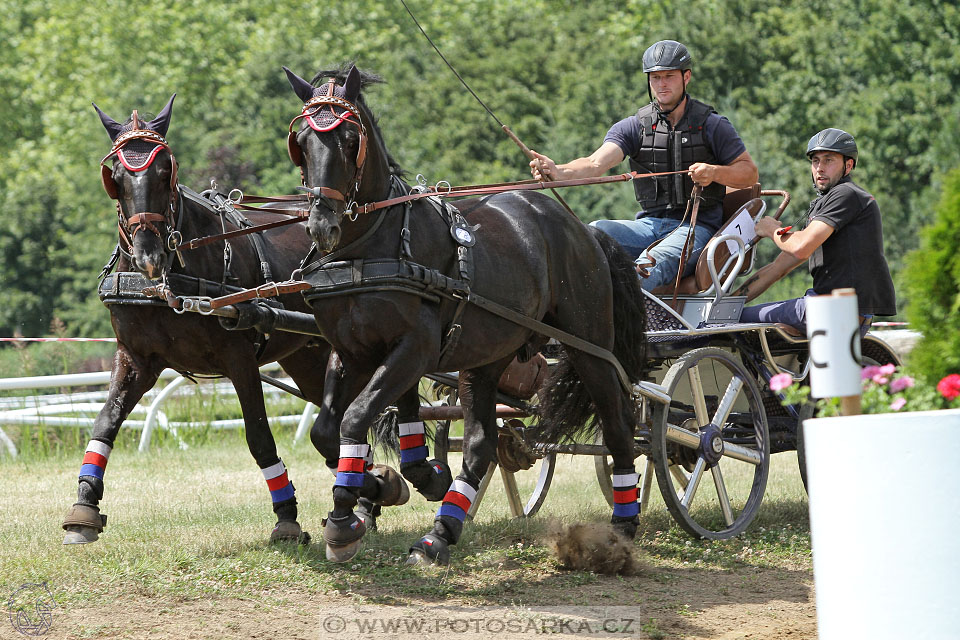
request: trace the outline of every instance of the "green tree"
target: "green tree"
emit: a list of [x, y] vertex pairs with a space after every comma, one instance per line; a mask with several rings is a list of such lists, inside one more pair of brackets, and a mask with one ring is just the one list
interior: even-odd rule
[[923, 338], [910, 354], [911, 367], [931, 379], [938, 380], [947, 374], [960, 372], [960, 252], [956, 251], [960, 243], [960, 167], [950, 172], [944, 181], [942, 195], [932, 224], [922, 230], [920, 248], [908, 255], [905, 275], [910, 299], [907, 315], [912, 327], [923, 333]]

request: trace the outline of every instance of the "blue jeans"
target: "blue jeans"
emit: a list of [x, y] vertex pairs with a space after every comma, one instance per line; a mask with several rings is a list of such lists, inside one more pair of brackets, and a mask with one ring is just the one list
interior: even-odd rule
[[[780, 323], [790, 325], [806, 334], [805, 314], [806, 310], [806, 302], [808, 298], [816, 295], [813, 289], [808, 289], [804, 297], [774, 302], [764, 303], [743, 308], [740, 321], [744, 323]], [[861, 316], [860, 334], [862, 338], [871, 326], [873, 315]]]
[[[643, 217], [635, 220], [596, 220], [590, 224], [611, 236], [615, 240], [634, 258], [647, 257], [646, 248], [660, 238], [667, 236], [648, 255], [656, 260], [655, 266], [649, 269], [650, 277], [641, 279], [641, 286], [648, 290], [674, 282], [679, 267], [680, 257], [689, 229], [688, 222], [678, 227], [679, 220], [668, 218]], [[713, 231], [701, 225], [697, 225], [694, 233], [693, 250], [685, 265], [685, 276], [693, 273], [698, 257], [707, 243], [713, 235]]]

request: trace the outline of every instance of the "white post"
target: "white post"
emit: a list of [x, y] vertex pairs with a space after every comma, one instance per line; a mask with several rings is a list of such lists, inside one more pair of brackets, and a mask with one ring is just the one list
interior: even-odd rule
[[298, 444], [311, 426], [317, 413], [317, 406], [310, 402], [307, 402], [300, 419], [295, 435], [293, 443]]
[[811, 396], [815, 398], [840, 397], [843, 415], [860, 414], [861, 377], [860, 327], [857, 298], [854, 289], [836, 289], [829, 295], [811, 297], [807, 300], [806, 319], [811, 364], [810, 371]]

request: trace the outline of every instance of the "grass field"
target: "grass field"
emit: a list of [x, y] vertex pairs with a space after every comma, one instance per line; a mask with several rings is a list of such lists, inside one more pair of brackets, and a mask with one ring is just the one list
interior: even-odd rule
[[[9, 481], [0, 486], [0, 595], [27, 583], [47, 583], [62, 606], [107, 604], [120, 593], [187, 600], [211, 595], [260, 599], [294, 585], [298, 591], [347, 594], [362, 602], [401, 603], [414, 599], [455, 599], [470, 606], [497, 603], [517, 592], [517, 580], [539, 575], [554, 575], [553, 597], [563, 599], [564, 590], [601, 579], [587, 572], [561, 572], [544, 539], [559, 524], [608, 521], [610, 512], [598, 489], [591, 458], [560, 456], [552, 488], [537, 518], [512, 520], [499, 479], [494, 479], [477, 516], [453, 552], [453, 565], [440, 580], [423, 580], [422, 571], [402, 564], [409, 545], [429, 529], [436, 507], [415, 493], [405, 507], [384, 510], [378, 533], [368, 535], [360, 555], [346, 566], [326, 562], [322, 546], [266, 545], [274, 521], [266, 486], [243, 444], [232, 440], [223, 446], [206, 445], [182, 451], [170, 447], [139, 455], [130, 447], [116, 449], [109, 462], [102, 511], [110, 515], [107, 529], [95, 545], [62, 547], [61, 518], [74, 499], [81, 454], [3, 461], [0, 466]], [[810, 549], [805, 500], [792, 453], [775, 455], [765, 500], [757, 520], [744, 536], [728, 541], [694, 541], [674, 526], [657, 495], [646, 515], [635, 548], [651, 564], [669, 567], [703, 567], [717, 570], [745, 566], [810, 570]], [[287, 438], [280, 449], [297, 489], [302, 525], [319, 540], [320, 521], [330, 507], [332, 477], [310, 445], [291, 448]]]

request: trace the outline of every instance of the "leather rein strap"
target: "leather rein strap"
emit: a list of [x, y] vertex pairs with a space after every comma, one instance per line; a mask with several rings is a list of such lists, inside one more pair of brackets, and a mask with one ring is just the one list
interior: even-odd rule
[[[446, 188], [428, 187], [423, 192], [412, 192], [406, 195], [356, 206], [344, 213], [351, 215], [370, 213], [396, 205], [428, 197], [437, 197], [441, 198], [486, 195], [519, 190], [543, 190], [567, 187], [630, 181], [636, 179], [688, 173], [686, 170], [642, 174], [631, 172], [609, 176], [558, 181], [540, 181], [532, 180], [484, 185], [472, 185]], [[239, 203], [306, 202], [309, 197], [296, 195], [271, 197], [267, 196], [244, 195], [239, 201], [234, 201], [234, 207], [264, 213], [273, 213], [291, 216], [282, 220], [235, 231], [224, 234], [195, 239], [181, 245], [182, 250], [194, 249], [226, 238], [239, 236], [306, 220], [309, 216], [308, 210], [299, 210], [292, 217], [290, 210], [264, 207], [251, 207]], [[324, 187], [317, 187], [322, 194], [342, 202], [345, 198], [337, 191]]]

